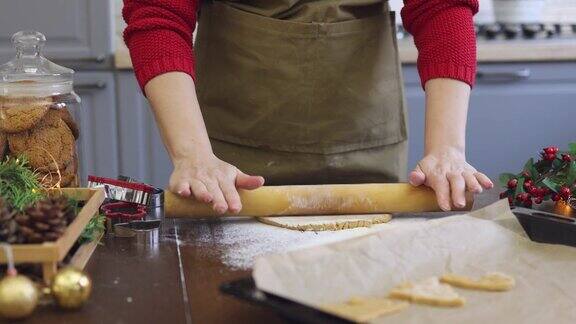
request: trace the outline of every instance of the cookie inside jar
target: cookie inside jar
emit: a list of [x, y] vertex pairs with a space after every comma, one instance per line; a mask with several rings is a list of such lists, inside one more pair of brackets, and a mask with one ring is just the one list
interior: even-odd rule
[[5, 159], [10, 157], [17, 158], [25, 158], [29, 166], [35, 173], [42, 186], [46, 188], [65, 187], [79, 187], [79, 161], [76, 143], [80, 135], [80, 129], [73, 116], [77, 114], [80, 106], [80, 100], [73, 90], [73, 70], [58, 65], [44, 58], [41, 53], [45, 40], [45, 36], [38, 32], [25, 31], [14, 34], [12, 39], [16, 50], [16, 58], [0, 66], [0, 158]]

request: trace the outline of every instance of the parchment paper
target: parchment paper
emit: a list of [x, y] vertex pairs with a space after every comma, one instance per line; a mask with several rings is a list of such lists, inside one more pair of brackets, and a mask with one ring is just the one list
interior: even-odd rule
[[373, 234], [331, 244], [262, 257], [256, 260], [253, 276], [259, 289], [312, 306], [345, 301], [354, 296], [386, 296], [389, 290], [402, 281], [415, 281], [449, 272], [474, 276], [493, 271], [500, 271], [516, 277], [516, 287], [508, 292], [480, 292], [457, 289], [467, 300], [465, 307], [453, 309], [413, 305], [403, 312], [376, 319], [376, 323], [576, 323], [576, 248], [558, 245], [536, 243], [529, 240], [509, 208], [505, 199], [490, 206], [472, 213], [425, 221], [404, 219], [392, 222], [381, 231]]

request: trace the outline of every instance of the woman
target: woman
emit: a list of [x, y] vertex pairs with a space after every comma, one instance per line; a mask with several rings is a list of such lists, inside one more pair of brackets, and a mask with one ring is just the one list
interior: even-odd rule
[[[264, 185], [264, 176], [269, 184], [388, 182], [402, 180], [406, 166], [406, 128], [402, 81], [395, 40], [394, 21], [385, 0], [235, 0], [213, 1], [185, 0], [125, 0], [123, 15], [128, 25], [124, 37], [130, 51], [137, 79], [149, 100], [162, 136], [174, 165], [169, 190], [211, 204], [218, 213], [237, 212], [242, 208], [237, 189], [253, 189]], [[406, 0], [402, 11], [404, 26], [413, 36], [419, 51], [418, 67], [426, 97], [426, 122], [425, 155], [409, 176], [410, 184], [431, 186], [435, 191], [442, 210], [465, 206], [465, 191], [478, 193], [494, 184], [465, 161], [465, 127], [469, 97], [476, 70], [476, 48], [472, 17], [478, 10], [478, 0]], [[193, 54], [192, 35], [198, 20], [198, 33]]]

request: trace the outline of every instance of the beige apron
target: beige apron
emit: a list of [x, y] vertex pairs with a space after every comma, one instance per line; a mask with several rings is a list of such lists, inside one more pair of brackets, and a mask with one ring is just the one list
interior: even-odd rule
[[246, 172], [264, 176], [269, 184], [388, 182], [401, 180], [406, 171], [406, 127], [403, 88], [395, 36], [394, 22], [387, 3], [380, 0], [240, 0], [205, 2], [201, 8], [196, 46], [197, 66], [197, 94], [216, 155]]

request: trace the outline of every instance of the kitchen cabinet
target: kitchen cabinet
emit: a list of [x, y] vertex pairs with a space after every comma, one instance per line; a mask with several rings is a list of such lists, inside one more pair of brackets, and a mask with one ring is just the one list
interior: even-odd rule
[[115, 178], [118, 174], [119, 166], [118, 132], [115, 99], [115, 81], [113, 72], [76, 72], [75, 77], [75, 91], [81, 98], [83, 108], [73, 111], [81, 133], [78, 142], [78, 148], [80, 171], [79, 173], [84, 186], [89, 174]]
[[159, 187], [166, 187], [172, 169], [172, 165], [165, 149], [146, 99], [142, 94], [132, 71], [121, 71], [117, 73], [118, 95], [117, 106], [118, 122], [118, 143], [121, 154], [119, 167], [120, 173]]
[[71, 67], [87, 66], [91, 68], [101, 66], [110, 66], [112, 50], [112, 0], [23, 0], [0, 0], [0, 62], [5, 62], [15, 55], [11, 40], [12, 34], [20, 30], [36, 30], [42, 32], [47, 37], [48, 41], [44, 52], [47, 57]]
[[[529, 63], [480, 65], [477, 83], [472, 94], [468, 117], [467, 140], [467, 157], [471, 164], [496, 180], [499, 173], [507, 171], [518, 172], [529, 157], [536, 156], [541, 148], [551, 145], [556, 145], [564, 149], [569, 142], [576, 142], [576, 63]], [[413, 168], [423, 154], [424, 122], [424, 95], [414, 66], [405, 66], [406, 95], [408, 100], [410, 145], [409, 156], [409, 167]]]

